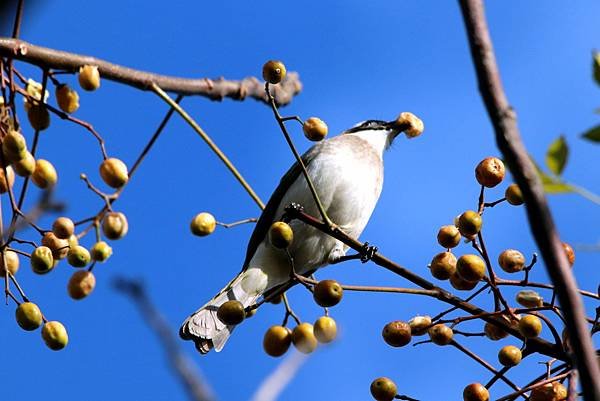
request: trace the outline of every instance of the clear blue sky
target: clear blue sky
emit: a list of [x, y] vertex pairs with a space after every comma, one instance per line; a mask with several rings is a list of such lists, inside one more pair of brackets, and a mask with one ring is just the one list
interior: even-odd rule
[[[457, 3], [428, 1], [234, 2], [215, 3], [107, 0], [101, 3], [55, 0], [25, 15], [21, 37], [36, 44], [93, 55], [132, 67], [180, 76], [240, 78], [259, 74], [263, 62], [276, 57], [300, 75], [305, 88], [284, 113], [322, 117], [334, 135], [364, 119], [393, 119], [400, 111], [412, 111], [424, 120], [427, 132], [416, 140], [399, 139], [387, 156], [384, 192], [362, 239], [377, 245], [384, 254], [426, 276], [429, 259], [440, 250], [435, 241], [436, 230], [464, 210], [474, 208], [478, 191], [472, 170], [481, 158], [498, 154], [490, 125], [479, 96]], [[63, 352], [52, 352], [43, 345], [38, 332], [25, 333], [16, 326], [12, 303], [0, 313], [2, 400], [185, 400], [184, 392], [166, 364], [161, 347], [130, 301], [111, 289], [110, 280], [119, 275], [143, 279], [155, 302], [176, 332], [182, 319], [216, 293], [241, 267], [251, 226], [219, 231], [207, 238], [196, 238], [188, 230], [189, 221], [199, 211], [209, 211], [225, 222], [259, 215], [257, 208], [196, 135], [176, 116], [115, 206], [129, 216], [130, 234], [113, 244], [115, 256], [95, 270], [99, 282], [93, 296], [78, 303], [69, 299], [64, 288], [72, 269], [63, 263], [49, 276], [34, 276], [24, 261], [18, 276], [26, 290], [50, 318], [63, 321], [70, 332], [70, 344]], [[525, 144], [535, 158], [542, 161], [547, 144], [563, 133], [571, 146], [571, 155], [565, 178], [600, 193], [598, 158], [600, 147], [579, 140], [579, 134], [600, 121], [592, 111], [600, 105], [600, 88], [591, 81], [591, 49], [600, 47], [599, 2], [490, 2], [487, 12], [505, 87], [518, 116]], [[400, 392], [422, 400], [458, 399], [466, 383], [489, 380], [489, 374], [457, 351], [428, 345], [391, 350], [380, 338], [381, 327], [390, 320], [407, 320], [416, 314], [436, 314], [444, 306], [418, 297], [352, 293], [331, 311], [340, 328], [339, 341], [314, 353], [282, 395], [281, 400], [366, 400], [371, 379], [385, 374], [396, 381]], [[183, 104], [224, 150], [265, 200], [293, 160], [268, 108], [255, 101], [217, 103], [193, 97]], [[180, 343], [195, 361], [221, 400], [246, 400], [279, 362], [261, 352], [262, 332], [283, 318], [283, 306], [266, 306], [236, 331], [222, 353], [199, 357], [190, 343]], [[105, 81], [95, 94], [83, 93], [77, 117], [91, 121], [106, 140], [109, 153], [131, 164], [168, 108], [154, 96]], [[68, 203], [68, 215], [78, 219], [94, 214], [102, 204], [79, 181], [81, 171], [96, 179], [101, 156], [95, 140], [83, 130], [55, 120], [52, 127], [41, 136], [40, 155], [54, 162], [60, 175], [57, 196]], [[574, 244], [597, 243], [600, 207], [575, 195], [551, 196], [550, 203], [563, 239]], [[492, 256], [507, 248], [518, 248], [528, 255], [535, 251], [523, 209], [503, 206], [486, 213], [485, 232]], [[371, 264], [349, 263], [320, 271], [318, 278], [334, 278], [349, 284], [408, 285], [401, 279]], [[593, 291], [598, 284], [598, 253], [578, 253], [575, 271], [582, 287]], [[304, 290], [296, 287], [289, 296], [302, 318], [313, 322], [321, 313]], [[498, 347], [515, 342], [462, 341], [494, 363]], [[536, 356], [510, 376], [520, 384], [542, 369]], [[295, 126], [296, 143], [304, 150], [310, 145]], [[507, 387], [494, 386], [492, 398], [503, 396]], [[490, 192], [490, 199], [502, 197], [503, 186]], [[541, 263], [534, 277], [546, 281]], [[23, 68], [26, 73], [39, 80], [39, 73]], [[458, 253], [471, 252], [464, 245]]]

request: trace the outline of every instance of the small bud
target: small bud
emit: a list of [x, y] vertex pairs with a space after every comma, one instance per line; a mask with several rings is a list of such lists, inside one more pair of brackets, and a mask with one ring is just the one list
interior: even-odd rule
[[104, 241], [100, 241], [95, 243], [92, 247], [90, 251], [91, 258], [96, 261], [103, 262], [107, 260], [112, 254], [112, 248]]
[[405, 322], [399, 321], [393, 321], [384, 326], [382, 333], [382, 336], [387, 344], [394, 347], [401, 347], [406, 345], [410, 343], [411, 339], [411, 328], [409, 324]]
[[438, 345], [445, 345], [449, 344], [452, 340], [453, 336], [453, 330], [449, 327], [443, 324], [437, 324], [433, 326], [427, 331], [432, 342]]
[[76, 246], [71, 246], [69, 251], [67, 255], [67, 260], [70, 265], [74, 267], [84, 267], [91, 262], [91, 256], [89, 251], [85, 247], [78, 245], [74, 245]]
[[449, 279], [451, 275], [455, 273], [457, 260], [453, 254], [449, 252], [443, 252], [436, 255], [432, 260], [430, 264], [430, 269], [432, 276], [440, 280], [445, 280]]
[[463, 391], [463, 401], [487, 401], [490, 399], [489, 392], [486, 387], [479, 383], [472, 383], [465, 387]]
[[413, 114], [409, 112], [402, 112], [397, 118], [394, 123], [395, 126], [406, 134], [408, 138], [413, 138], [418, 136], [422, 134], [424, 130], [424, 124], [421, 119], [420, 119]]
[[43, 321], [43, 317], [41, 312], [39, 308], [36, 304], [29, 302], [23, 302], [17, 307], [16, 312], [16, 320], [19, 326], [23, 329], [27, 331], [32, 331], [40, 327]]
[[58, 217], [54, 222], [52, 227], [52, 231], [58, 239], [63, 239], [68, 240], [74, 232], [75, 227], [73, 222], [70, 218], [66, 217]]
[[277, 84], [281, 82], [285, 78], [286, 74], [286, 67], [281, 61], [271, 60], [263, 65], [262, 73], [263, 79], [271, 84]]
[[5, 271], [5, 264], [8, 271], [14, 276], [17, 272], [19, 268], [20, 262], [19, 257], [17, 253], [11, 250], [6, 250], [0, 253], [0, 276], [4, 279], [6, 274]]
[[282, 249], [288, 248], [292, 244], [293, 240], [293, 230], [288, 224], [284, 222], [279, 221], [272, 224], [269, 231], [269, 239], [272, 245], [277, 248]]
[[432, 320], [430, 316], [416, 316], [410, 319], [408, 323], [411, 329], [411, 334], [414, 336], [420, 336], [426, 334], [428, 330], [432, 323]]
[[504, 179], [505, 174], [505, 170], [504, 163], [500, 159], [493, 157], [488, 157], [480, 162], [476, 168], [475, 172], [477, 181], [482, 185], [489, 188], [495, 187], [497, 185]]
[[28, 119], [30, 124], [35, 131], [42, 131], [48, 128], [50, 124], [50, 116], [49, 112], [46, 107], [40, 104], [33, 104], [28, 107], [27, 113]]
[[33, 173], [31, 177], [34, 184], [43, 189], [47, 189], [53, 187], [57, 182], [58, 178], [57, 173], [53, 165], [49, 161], [42, 159], [38, 159]]
[[332, 342], [336, 338], [337, 334], [337, 326], [335, 320], [332, 318], [327, 316], [323, 316], [318, 318], [313, 327], [314, 334], [319, 343], [323, 344]]
[[14, 184], [15, 179], [15, 175], [13, 170], [11, 166], [7, 166], [5, 169], [0, 166], [0, 194], [8, 192], [10, 188], [12, 188]]
[[127, 234], [128, 230], [128, 222], [125, 215], [120, 212], [109, 212], [104, 218], [102, 222], [102, 229], [104, 234], [108, 239], [115, 240], [119, 239], [123, 237]]
[[245, 312], [244, 307], [240, 301], [234, 300], [229, 300], [224, 303], [220, 305], [217, 311], [217, 316], [224, 324], [229, 325], [238, 325], [244, 320], [245, 316]]
[[34, 173], [36, 165], [36, 161], [32, 154], [27, 151], [22, 159], [15, 161], [12, 165], [16, 174], [22, 177], [29, 177]]
[[461, 237], [460, 233], [457, 227], [453, 225], [445, 225], [447, 226], [442, 226], [438, 232], [437, 236], [437, 240], [439, 244], [443, 247], [448, 249], [456, 247], [460, 243]]
[[343, 296], [343, 289], [337, 281], [333, 280], [320, 280], [315, 286], [313, 290], [313, 298], [317, 304], [323, 307], [331, 307], [337, 305], [341, 300]]
[[68, 343], [68, 336], [67, 332], [65, 328], [60, 322], [56, 321], [51, 321], [46, 323], [43, 327], [42, 332], [42, 337], [47, 346], [51, 349], [57, 351], [65, 348]]
[[70, 114], [75, 112], [79, 107], [79, 96], [77, 92], [65, 84], [61, 84], [57, 86], [55, 94], [57, 102], [60, 109], [64, 112]]
[[376, 401], [393, 401], [397, 393], [397, 387], [395, 383], [390, 379], [386, 377], [381, 377], [376, 379], [372, 382], [370, 386], [370, 390], [371, 394]]
[[54, 259], [52, 254], [52, 250], [46, 246], [37, 247], [32, 253], [30, 260], [31, 266], [33, 271], [38, 274], [46, 274], [54, 268]]
[[523, 270], [525, 266], [525, 259], [524, 255], [520, 252], [513, 249], [509, 249], [504, 251], [499, 255], [498, 262], [500, 266], [505, 272], [510, 273], [515, 273]]
[[117, 188], [121, 187], [127, 183], [129, 179], [127, 165], [120, 160], [116, 158], [109, 158], [104, 160], [100, 166], [100, 175], [104, 182], [108, 185], [113, 188]]
[[463, 279], [470, 282], [477, 282], [483, 279], [484, 275], [485, 277], [486, 266], [483, 260], [479, 256], [472, 254], [462, 255], [457, 261], [456, 264], [456, 270], [459, 276]]
[[52, 250], [53, 257], [55, 260], [59, 260], [63, 259], [67, 256], [69, 249], [69, 244], [68, 240], [59, 238], [52, 232], [46, 232], [42, 238], [42, 245], [46, 246]]
[[292, 342], [297, 350], [302, 353], [307, 354], [312, 353], [316, 349], [317, 345], [317, 340], [314, 334], [313, 330], [313, 326], [309, 323], [301, 323], [293, 329], [292, 334]]
[[316, 117], [310, 117], [304, 122], [303, 127], [303, 131], [306, 138], [312, 141], [321, 141], [326, 137], [328, 132], [328, 128], [326, 124], [320, 119]]
[[85, 65], [79, 68], [78, 80], [81, 88], [87, 91], [94, 91], [100, 87], [100, 75], [97, 66]]
[[507, 188], [505, 192], [505, 197], [509, 204], [514, 205], [521, 205], [525, 202], [524, 201], [521, 190], [517, 184], [512, 184], [507, 187]]
[[86, 297], [94, 290], [96, 283], [95, 277], [92, 272], [85, 270], [81, 270], [73, 273], [68, 283], [67, 289], [70, 297], [75, 300], [80, 300]]
[[203, 212], [196, 215], [193, 219], [190, 225], [191, 232], [195, 235], [200, 236], [205, 236], [209, 235], [215, 231], [216, 225], [216, 221], [213, 215], [207, 212]]
[[292, 335], [291, 331], [287, 328], [282, 326], [271, 326], [265, 333], [263, 340], [263, 348], [268, 355], [275, 357], [279, 357], [286, 353], [289, 348], [291, 344], [292, 339]]

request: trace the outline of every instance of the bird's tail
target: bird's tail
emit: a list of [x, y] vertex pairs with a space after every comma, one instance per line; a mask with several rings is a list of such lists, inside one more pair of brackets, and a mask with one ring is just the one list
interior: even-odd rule
[[242, 303], [244, 307], [250, 306], [257, 299], [260, 294], [253, 292], [248, 293], [242, 287], [246, 273], [241, 273], [206, 304], [187, 318], [183, 323], [179, 331], [180, 337], [186, 340], [193, 340], [198, 351], [203, 354], [208, 353], [213, 347], [217, 352], [221, 351], [232, 332], [235, 326], [227, 325], [222, 322], [217, 316], [217, 309], [224, 303], [229, 300], [236, 300]]

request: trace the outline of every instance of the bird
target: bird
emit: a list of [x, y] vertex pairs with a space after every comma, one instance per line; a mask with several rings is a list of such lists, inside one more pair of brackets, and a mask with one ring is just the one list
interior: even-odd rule
[[[207, 303], [188, 317], [181, 326], [179, 333], [182, 339], [194, 341], [197, 350], [203, 355], [214, 349], [218, 352], [222, 350], [235, 326], [223, 323], [216, 314], [220, 306], [228, 300], [238, 300], [245, 308], [254, 304], [261, 296], [290, 283], [291, 272], [290, 257], [296, 274], [307, 276], [324, 266], [338, 262], [346, 258], [348, 246], [315, 228], [296, 220], [289, 222], [294, 234], [293, 241], [286, 251], [273, 246], [270, 242], [268, 232], [272, 224], [282, 219], [285, 207], [293, 203], [301, 205], [307, 214], [318, 216], [319, 211], [300, 165], [297, 161], [283, 176], [262, 212], [250, 238], [241, 272]], [[318, 142], [302, 155], [302, 160], [328, 217], [340, 229], [354, 238], [359, 237], [368, 222], [382, 191], [384, 173], [383, 154], [402, 131], [410, 138], [420, 135], [424, 129], [423, 122], [412, 113], [404, 112], [394, 121], [370, 120], [361, 122], [337, 136]]]

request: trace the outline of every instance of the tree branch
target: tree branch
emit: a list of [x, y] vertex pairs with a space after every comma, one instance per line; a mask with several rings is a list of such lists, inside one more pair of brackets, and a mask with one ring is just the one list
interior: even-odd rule
[[593, 345], [588, 330], [582, 301], [577, 292], [577, 287], [546, 201], [542, 185], [533, 165], [521, 140], [515, 113], [508, 101], [503, 89], [484, 12], [482, 0], [459, 0], [470, 46], [471, 53], [477, 74], [480, 92], [495, 131], [497, 144], [523, 194], [530, 226], [563, 309], [574, 352], [575, 362], [579, 370], [583, 392], [586, 400], [600, 401], [600, 368], [597, 363]]
[[[219, 101], [228, 98], [240, 100], [250, 97], [268, 104], [270, 100], [264, 90], [264, 82], [254, 77], [248, 77], [238, 81], [225, 80], [221, 77], [214, 80], [206, 78], [192, 79], [162, 75], [138, 70], [111, 63], [107, 61], [93, 57], [37, 46], [21, 40], [9, 38], [0, 38], [0, 56], [30, 63], [45, 69], [61, 70], [76, 73], [82, 65], [94, 65], [98, 67], [102, 78], [118, 82], [146, 91], [151, 90], [152, 82], [164, 90], [182, 95], [196, 95]], [[289, 72], [284, 80], [278, 85], [272, 87], [273, 95], [278, 105], [285, 105], [291, 102], [292, 98], [301, 91], [302, 87], [298, 74], [294, 72]]]

